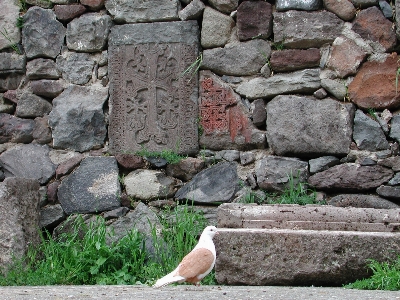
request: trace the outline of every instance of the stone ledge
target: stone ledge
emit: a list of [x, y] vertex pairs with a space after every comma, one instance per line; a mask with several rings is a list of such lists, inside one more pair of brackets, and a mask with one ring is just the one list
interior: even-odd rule
[[343, 284], [367, 277], [369, 275], [367, 265], [370, 259], [381, 261], [396, 259], [400, 251], [400, 234], [389, 232], [332, 231], [322, 230], [260, 229], [229, 229], [221, 228], [215, 240], [217, 254], [216, 269], [216, 278], [219, 284], [242, 285], [316, 285], [339, 286]]
[[253, 205], [230, 203], [221, 205], [218, 209], [218, 225], [222, 228], [252, 228], [275, 229], [319, 230], [357, 231], [370, 232], [396, 232], [400, 231], [400, 209], [380, 209], [366, 208], [344, 207], [337, 207], [326, 205], [308, 205], [304, 206], [296, 205]]

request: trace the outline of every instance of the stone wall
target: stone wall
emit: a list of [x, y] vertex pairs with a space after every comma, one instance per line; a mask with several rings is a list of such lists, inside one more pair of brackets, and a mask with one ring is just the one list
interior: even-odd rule
[[[307, 182], [332, 205], [361, 207], [396, 208], [400, 202], [400, 159], [398, 155], [400, 135], [400, 93], [397, 86], [399, 25], [400, 2], [394, 1], [361, 0], [323, 1], [156, 0], [152, 1], [82, 0], [78, 3], [67, 0], [26, 0], [26, 6], [15, 0], [0, 0], [0, 156], [1, 178], [25, 177], [37, 180], [41, 186], [41, 227], [53, 228], [72, 213], [99, 213], [108, 218], [127, 217], [135, 202], [144, 202], [155, 209], [173, 200], [192, 200], [202, 204], [240, 201], [240, 189], [277, 192], [287, 189], [290, 174], [295, 174], [295, 181]], [[189, 157], [177, 164], [166, 164], [159, 160], [146, 159], [133, 154], [142, 148], [152, 151], [172, 150]]]

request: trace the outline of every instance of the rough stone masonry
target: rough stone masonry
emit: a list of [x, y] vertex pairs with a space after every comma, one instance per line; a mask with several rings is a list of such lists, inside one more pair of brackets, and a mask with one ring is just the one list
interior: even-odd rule
[[[27, 209], [27, 215], [37, 214], [36, 197], [5, 204], [8, 195], [20, 195], [8, 180], [16, 180], [20, 189], [39, 195], [39, 217], [26, 225], [19, 216], [9, 236], [24, 236], [24, 245], [38, 240], [25, 226], [35, 226], [57, 231], [69, 215], [79, 213], [89, 220], [95, 214], [119, 225], [137, 226], [141, 218], [156, 220], [156, 214], [166, 205], [176, 205], [176, 201], [195, 201], [195, 209], [203, 211], [211, 224], [217, 224], [216, 207], [205, 204], [239, 202], [251, 191], [261, 203], [267, 192], [278, 193], [290, 187], [289, 174], [298, 174], [293, 183], [306, 183], [317, 192], [318, 198], [334, 206], [388, 209], [398, 208], [400, 201], [400, 161], [399, 152], [400, 130], [400, 95], [397, 84], [400, 1], [356, 0], [316, 0], [305, 1], [293, 0], [246, 1], [238, 0], [156, 0], [152, 1], [82, 0], [76, 2], [55, 0], [45, 1], [28, 0], [22, 8], [13, 0], [0, 0], [0, 185], [2, 190], [0, 219], [5, 220], [15, 210]], [[174, 165], [135, 154], [142, 149], [153, 151], [172, 150], [188, 157]], [[14, 249], [18, 253], [24, 253], [23, 247]], [[141, 226], [141, 231], [147, 235], [146, 226]], [[15, 247], [5, 242], [0, 247]]]

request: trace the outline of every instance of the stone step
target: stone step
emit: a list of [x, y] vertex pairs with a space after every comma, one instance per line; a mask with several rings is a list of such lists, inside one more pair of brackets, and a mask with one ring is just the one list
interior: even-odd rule
[[241, 285], [315, 285], [338, 286], [367, 277], [371, 274], [367, 266], [371, 258], [380, 262], [397, 259], [400, 254], [400, 235], [399, 231], [400, 217], [400, 209], [339, 208], [330, 206], [268, 205], [230, 204], [219, 205], [218, 212], [218, 234], [215, 239], [217, 255], [216, 268], [216, 279], [220, 284]]
[[375, 232], [395, 232], [400, 231], [400, 209], [381, 209], [365, 208], [343, 207], [337, 207], [325, 205], [249, 205], [233, 203], [229, 203], [219, 206], [218, 211], [218, 226], [224, 228], [259, 228], [270, 229], [277, 228], [284, 229], [319, 230], [334, 230]]
[[328, 286], [337, 286], [370, 276], [367, 266], [370, 258], [379, 261], [396, 259], [400, 251], [400, 234], [389, 232], [329, 231], [278, 229], [252, 229], [248, 228], [234, 229], [219, 228], [219, 233], [215, 238], [217, 257], [215, 269], [216, 273], [216, 278], [219, 284], [236, 285], [255, 285]]

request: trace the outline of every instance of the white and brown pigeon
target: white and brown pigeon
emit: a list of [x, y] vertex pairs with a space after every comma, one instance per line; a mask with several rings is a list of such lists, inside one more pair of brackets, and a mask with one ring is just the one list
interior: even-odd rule
[[175, 270], [158, 280], [153, 286], [155, 288], [159, 288], [169, 284], [186, 282], [198, 285], [203, 278], [211, 272], [215, 264], [216, 258], [216, 253], [215, 246], [212, 239], [217, 233], [217, 228], [214, 226], [207, 226], [203, 231], [197, 244], [191, 252], [186, 255]]

